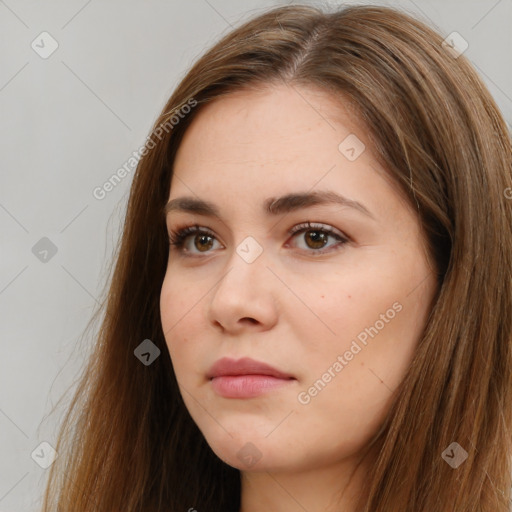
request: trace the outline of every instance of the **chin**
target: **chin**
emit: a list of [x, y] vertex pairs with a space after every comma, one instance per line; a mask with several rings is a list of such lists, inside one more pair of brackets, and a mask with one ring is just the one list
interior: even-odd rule
[[222, 461], [231, 466], [242, 471], [252, 471], [275, 470], [281, 465], [284, 460], [289, 461], [289, 457], [285, 457], [279, 451], [279, 447], [265, 438], [264, 434], [256, 433], [253, 436], [250, 431], [241, 431], [231, 432], [232, 437], [223, 431], [224, 435], [213, 439], [206, 437], [207, 442], [212, 450]]

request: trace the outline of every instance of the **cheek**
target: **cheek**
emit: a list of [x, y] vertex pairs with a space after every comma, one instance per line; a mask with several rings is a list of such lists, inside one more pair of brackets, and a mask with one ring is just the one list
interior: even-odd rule
[[[393, 399], [393, 393], [401, 381], [410, 363], [416, 344], [415, 333], [411, 332], [406, 317], [407, 313], [404, 306], [398, 313], [393, 307], [395, 295], [382, 294], [378, 297], [373, 295], [371, 300], [363, 295], [344, 295], [340, 298], [338, 309], [325, 309], [323, 319], [336, 328], [336, 335], [315, 336], [315, 327], [310, 324], [301, 336], [305, 344], [317, 339], [314, 348], [311, 343], [303, 354], [308, 363], [303, 367], [304, 373], [300, 388], [302, 404], [307, 401], [308, 405], [299, 405], [300, 420], [305, 431], [321, 429], [325, 438], [330, 440], [333, 450], [357, 450], [378, 430]], [[385, 314], [388, 310], [387, 323], [381, 319], [380, 314]], [[326, 293], [324, 298], [318, 299], [327, 301], [333, 298]]]
[[177, 377], [181, 372], [182, 368], [186, 366], [188, 358], [193, 348], [193, 341], [199, 339], [194, 331], [199, 329], [197, 316], [200, 312], [201, 304], [196, 300], [189, 296], [190, 292], [179, 283], [173, 276], [171, 286], [171, 280], [167, 273], [162, 286], [160, 297], [160, 310], [162, 326], [165, 339]]
[[162, 323], [165, 332], [174, 332], [180, 329], [181, 325], [188, 322], [190, 316], [196, 315], [201, 306], [201, 298], [204, 294], [199, 285], [191, 285], [190, 283], [194, 281], [181, 273], [168, 270], [163, 281], [160, 296], [160, 308]]
[[408, 295], [407, 278], [397, 273], [392, 281], [390, 275], [368, 274], [341, 278], [314, 295], [309, 295], [311, 308], [317, 317], [302, 310], [295, 312], [295, 336], [301, 343], [308, 362], [304, 367], [304, 387], [311, 386], [318, 381], [326, 400], [330, 392], [324, 393], [322, 386], [323, 381], [330, 383], [326, 385], [335, 395], [343, 394], [342, 402], [356, 409], [363, 407], [365, 403], [380, 402], [400, 383], [409, 365], [425, 324], [427, 309], [425, 302]]

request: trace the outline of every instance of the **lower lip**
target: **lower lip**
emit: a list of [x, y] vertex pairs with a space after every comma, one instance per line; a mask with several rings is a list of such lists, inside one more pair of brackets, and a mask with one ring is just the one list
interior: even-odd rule
[[222, 376], [216, 377], [211, 380], [212, 386], [215, 392], [221, 396], [227, 398], [250, 398], [260, 396], [266, 392], [280, 387], [293, 381], [295, 379], [283, 379], [265, 375], [243, 375], [239, 376]]

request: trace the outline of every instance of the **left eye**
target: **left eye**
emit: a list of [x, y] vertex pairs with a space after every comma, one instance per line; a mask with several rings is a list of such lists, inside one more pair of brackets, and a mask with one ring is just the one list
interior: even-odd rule
[[[316, 249], [312, 252], [321, 253], [326, 252], [317, 250], [327, 248], [327, 243], [329, 238], [335, 239], [342, 245], [348, 242], [347, 238], [340, 234], [334, 231], [331, 227], [322, 225], [316, 225], [308, 223], [296, 226], [289, 232], [293, 236], [305, 234], [305, 235], [302, 239], [306, 245], [306, 249]], [[333, 246], [332, 243], [328, 248]]]
[[[212, 231], [207, 228], [202, 228], [196, 225], [187, 227], [170, 233], [169, 238], [170, 245], [176, 248], [179, 253], [206, 254], [214, 245], [216, 239]], [[342, 246], [349, 241], [345, 236], [328, 226], [312, 224], [310, 222], [293, 227], [288, 233], [293, 238], [303, 234], [305, 235], [302, 239], [307, 246], [298, 248], [311, 253], [323, 254], [325, 247], [331, 247], [336, 244], [327, 245], [329, 238], [338, 240], [338, 245]], [[191, 238], [193, 249], [188, 242]]]

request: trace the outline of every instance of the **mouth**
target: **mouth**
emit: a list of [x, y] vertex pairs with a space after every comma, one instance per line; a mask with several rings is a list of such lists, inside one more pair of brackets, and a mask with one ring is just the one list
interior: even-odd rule
[[265, 375], [257, 375], [252, 374], [248, 375], [226, 376], [221, 376], [211, 379], [211, 384], [215, 392], [219, 395], [225, 398], [253, 398], [287, 385], [296, 380], [292, 378], [288, 379], [283, 379]]
[[297, 380], [292, 375], [277, 369], [265, 363], [246, 358], [235, 360], [228, 358], [222, 358], [214, 364], [207, 375], [214, 391], [219, 395], [225, 398], [253, 398], [288, 385]]

